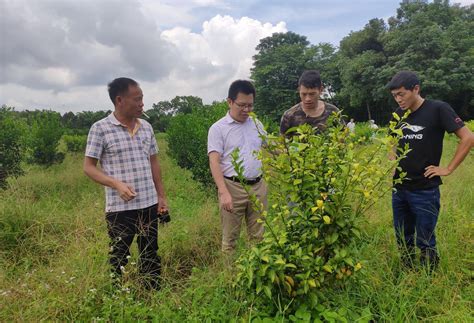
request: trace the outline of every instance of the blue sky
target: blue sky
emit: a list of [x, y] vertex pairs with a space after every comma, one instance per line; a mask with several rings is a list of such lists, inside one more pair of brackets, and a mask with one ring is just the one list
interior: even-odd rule
[[[264, 22], [275, 24], [281, 21], [285, 22], [288, 30], [307, 36], [312, 43], [327, 42], [338, 45], [339, 41], [351, 31], [360, 30], [371, 18], [386, 18], [395, 15], [400, 1], [395, 0], [367, 0], [359, 1], [337, 0], [329, 1], [325, 0], [309, 1], [251, 1], [231, 1], [226, 3], [230, 6], [216, 6], [209, 8], [200, 7], [193, 10], [196, 15], [208, 20], [217, 14], [225, 14], [237, 17], [246, 16]], [[192, 30], [199, 30], [201, 24], [197, 23], [192, 26]]]
[[[400, 2], [395, 0], [331, 1], [291, 1], [165, 0], [0, 0], [0, 103], [20, 109], [51, 109], [59, 112], [112, 109], [106, 90], [106, 84], [116, 77], [125, 76], [137, 79], [144, 91], [146, 109], [161, 100], [170, 100], [178, 95], [193, 95], [201, 97], [205, 103], [225, 99], [229, 83], [238, 78], [249, 78], [256, 47], [261, 39], [275, 32], [292, 31], [307, 37], [312, 44], [327, 42], [337, 46], [340, 40], [350, 32], [360, 30], [373, 18], [388, 18], [395, 15]], [[464, 5], [472, 4], [474, 0], [458, 0]]]

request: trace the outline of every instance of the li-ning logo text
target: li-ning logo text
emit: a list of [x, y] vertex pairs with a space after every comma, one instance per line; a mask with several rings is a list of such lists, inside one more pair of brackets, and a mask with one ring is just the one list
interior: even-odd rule
[[416, 133], [421, 131], [426, 127], [420, 126], [407, 124], [403, 124], [401, 127], [401, 129], [407, 129], [415, 133], [413, 134], [404, 134], [402, 138], [404, 139], [411, 140], [413, 139], [420, 140], [423, 138], [423, 134], [421, 133]]

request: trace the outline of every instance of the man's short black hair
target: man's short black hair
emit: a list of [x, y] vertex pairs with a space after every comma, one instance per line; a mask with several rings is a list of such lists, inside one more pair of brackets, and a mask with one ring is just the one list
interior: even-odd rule
[[126, 94], [129, 88], [129, 86], [139, 86], [139, 85], [135, 80], [128, 78], [124, 77], [120, 77], [115, 79], [108, 84], [108, 88], [109, 96], [115, 106], [115, 100], [117, 96], [120, 96]]
[[230, 85], [228, 93], [228, 98], [233, 101], [235, 101], [239, 93], [242, 93], [248, 95], [253, 94], [254, 99], [256, 94], [256, 93], [255, 89], [253, 85], [250, 81], [246, 80], [236, 80]]
[[321, 73], [317, 70], [305, 70], [300, 77], [298, 81], [298, 87], [302, 85], [307, 88], [321, 88], [322, 84], [320, 74]]
[[412, 90], [415, 86], [420, 84], [420, 81], [418, 77], [414, 72], [410, 71], [400, 71], [394, 75], [391, 81], [387, 84], [387, 88], [390, 90], [394, 90], [403, 87], [408, 90]]

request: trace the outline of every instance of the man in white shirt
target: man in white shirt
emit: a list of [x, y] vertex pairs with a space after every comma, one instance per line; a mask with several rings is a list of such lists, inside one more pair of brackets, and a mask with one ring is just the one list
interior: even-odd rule
[[231, 253], [235, 248], [240, 232], [241, 222], [245, 219], [249, 238], [256, 240], [261, 240], [264, 231], [263, 224], [257, 220], [261, 217], [254, 208], [247, 193], [237, 178], [237, 174], [231, 162], [231, 153], [238, 147], [240, 152], [240, 158], [243, 162], [244, 174], [246, 184], [250, 186], [251, 190], [266, 208], [267, 204], [267, 188], [261, 177], [261, 161], [257, 159], [255, 153], [260, 150], [263, 142], [259, 134], [265, 134], [262, 124], [258, 120], [254, 121], [248, 117], [253, 108], [255, 93], [255, 89], [251, 82], [244, 80], [237, 80], [232, 83], [229, 89], [227, 101], [229, 108], [228, 113], [210, 127], [208, 137], [208, 153], [211, 172], [218, 190], [222, 227], [222, 251]]
[[351, 118], [349, 122], [348, 121], [347, 126], [352, 134], [355, 130], [355, 123], [353, 118]]

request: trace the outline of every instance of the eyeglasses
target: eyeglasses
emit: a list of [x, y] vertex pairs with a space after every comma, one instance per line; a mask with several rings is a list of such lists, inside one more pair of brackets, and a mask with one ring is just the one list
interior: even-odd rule
[[254, 105], [252, 104], [239, 103], [235, 101], [234, 100], [235, 106], [236, 104], [238, 108], [242, 110], [246, 108], [249, 110], [252, 110]]

